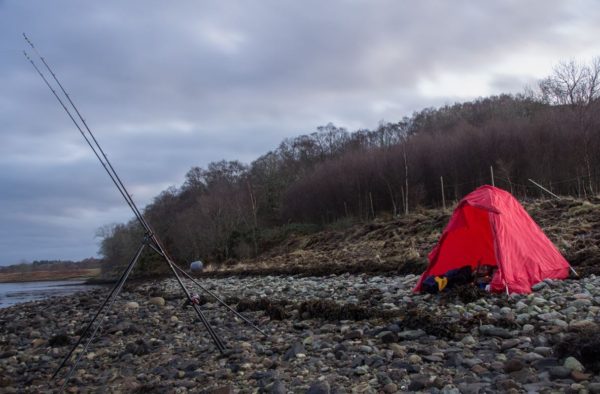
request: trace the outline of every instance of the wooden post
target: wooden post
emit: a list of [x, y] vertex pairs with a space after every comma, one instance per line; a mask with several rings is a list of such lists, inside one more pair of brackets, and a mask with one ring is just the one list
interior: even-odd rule
[[494, 188], [495, 186], [495, 181], [494, 177], [493, 166], [490, 166], [491, 179], [491, 183]]
[[369, 192], [369, 197], [371, 209], [372, 218], [374, 219], [375, 217], [374, 207], [373, 204], [372, 194], [373, 193]]
[[407, 141], [406, 139], [402, 145], [403, 149], [403, 155], [405, 170], [405, 202], [404, 206], [405, 210], [405, 215], [409, 215], [409, 208], [408, 185], [409, 187], [408, 180], [408, 164], [407, 160], [406, 147]]
[[446, 210], [446, 206], [445, 199], [444, 189], [443, 176], [440, 176], [441, 188], [442, 200], [443, 206], [443, 210]]
[[406, 214], [406, 207], [405, 209], [406, 201], [404, 189], [404, 187], [401, 187], [401, 191], [402, 201], [403, 210]]

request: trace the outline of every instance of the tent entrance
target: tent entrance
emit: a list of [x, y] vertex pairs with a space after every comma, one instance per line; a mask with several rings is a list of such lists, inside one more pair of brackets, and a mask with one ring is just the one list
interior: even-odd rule
[[457, 213], [457, 217], [453, 227], [449, 228], [443, 243], [442, 243], [435, 262], [428, 273], [430, 275], [443, 275], [449, 270], [462, 267], [469, 264], [475, 270], [478, 264], [497, 266], [494, 238], [491, 227], [490, 218], [490, 212], [484, 209], [465, 204], [461, 207]]

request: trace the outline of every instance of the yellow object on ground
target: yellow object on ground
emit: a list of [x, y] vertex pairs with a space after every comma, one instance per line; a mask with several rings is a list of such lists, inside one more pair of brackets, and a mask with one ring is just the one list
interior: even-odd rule
[[446, 286], [448, 282], [448, 279], [445, 277], [441, 277], [437, 276], [434, 278], [438, 285], [439, 291], [442, 291]]

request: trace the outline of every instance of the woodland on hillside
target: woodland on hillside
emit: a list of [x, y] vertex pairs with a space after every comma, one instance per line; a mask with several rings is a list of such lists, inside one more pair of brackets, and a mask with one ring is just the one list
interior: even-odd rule
[[[564, 62], [527, 94], [494, 96], [438, 108], [426, 108], [396, 122], [381, 122], [375, 130], [363, 129], [351, 132], [331, 124], [317, 128], [316, 132], [283, 141], [279, 146], [248, 165], [235, 161], [222, 161], [209, 164], [206, 168], [194, 167], [189, 170], [183, 185], [163, 191], [143, 212], [177, 262], [183, 263], [199, 259], [214, 263], [257, 256], [291, 233], [311, 232], [324, 226], [372, 219], [381, 215], [403, 215], [420, 206], [439, 206], [458, 200], [478, 186], [491, 183], [493, 170], [495, 185], [508, 190], [520, 198], [540, 196], [541, 191], [530, 183], [530, 178], [558, 194], [582, 197], [598, 194], [600, 186], [600, 57], [587, 64]], [[137, 247], [142, 236], [140, 227], [133, 220], [127, 223], [104, 227], [99, 231], [105, 273], [127, 262]], [[142, 260], [138, 272], [153, 271], [156, 258], [148, 254]]]

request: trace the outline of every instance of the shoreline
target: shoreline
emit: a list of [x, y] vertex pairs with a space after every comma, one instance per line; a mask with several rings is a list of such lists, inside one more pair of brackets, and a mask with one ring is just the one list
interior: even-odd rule
[[[318, 277], [280, 276], [206, 279], [202, 284], [216, 293], [268, 334], [266, 339], [204, 295], [200, 307], [215, 330], [227, 346], [226, 355], [220, 355], [192, 309], [182, 307], [184, 297], [175, 279], [138, 282], [124, 288], [99, 336], [83, 358], [69, 386], [88, 391], [196, 392], [201, 387], [208, 391], [226, 388], [235, 393], [305, 391], [321, 387], [324, 392], [458, 392], [527, 391], [600, 392], [600, 365], [596, 365], [581, 351], [600, 344], [600, 277], [543, 282], [532, 295], [505, 297], [480, 294], [467, 299], [450, 293], [443, 297], [411, 294], [418, 276], [380, 276], [343, 274]], [[38, 301], [0, 311], [0, 338], [4, 343], [0, 359], [0, 392], [51, 392], [57, 390], [66, 371], [61, 372], [58, 382], [49, 385], [48, 378], [78, 338], [76, 334], [99, 305], [107, 291], [100, 289], [60, 298]]]
[[6, 272], [0, 273], [0, 283], [10, 283], [33, 282], [58, 281], [79, 279], [84, 280], [91, 278], [98, 275], [100, 271], [99, 267], [98, 268], [85, 269], [66, 271], [41, 271], [19, 272]]
[[[8, 281], [0, 280], [0, 284], [9, 284], [30, 283], [35, 283], [39, 282], [40, 283], [49, 282], [72, 281], [81, 281], [81, 284], [88, 284], [89, 277], [59, 277], [55, 279], [53, 278], [33, 280], [29, 279], [25, 280], [14, 280]], [[89, 283], [90, 285], [94, 285], [96, 283]], [[68, 283], [63, 286], [70, 286]]]

